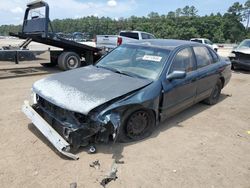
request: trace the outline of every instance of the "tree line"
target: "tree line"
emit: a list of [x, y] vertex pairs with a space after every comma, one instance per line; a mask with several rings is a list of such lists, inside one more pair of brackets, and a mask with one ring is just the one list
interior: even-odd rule
[[[167, 14], [161, 15], [155, 12], [152, 12], [146, 16], [141, 17], [133, 16], [126, 18], [112, 19], [108, 17], [100, 17], [90, 16], [77, 19], [61, 19], [63, 20], [56, 19], [52, 21], [53, 28], [54, 32], [65, 32], [63, 33], [81, 32], [89, 34], [93, 38], [99, 34], [117, 34], [122, 30], [136, 30], [145, 31], [153, 34], [158, 38], [167, 38], [188, 40], [195, 37], [201, 37], [208, 38], [217, 43], [223, 43], [238, 42], [246, 38], [250, 37], [250, 29], [248, 28], [250, 11], [250, 0], [248, 0], [243, 4], [236, 2], [231, 6], [229, 7], [227, 12], [222, 15], [220, 13], [201, 16], [198, 15], [198, 10], [193, 6], [186, 6], [183, 8], [179, 8], [175, 11], [168, 12]], [[0, 28], [0, 35], [8, 35], [10, 31], [16, 33], [21, 30], [21, 25], [2, 25]], [[246, 27], [242, 24], [245, 23]]]

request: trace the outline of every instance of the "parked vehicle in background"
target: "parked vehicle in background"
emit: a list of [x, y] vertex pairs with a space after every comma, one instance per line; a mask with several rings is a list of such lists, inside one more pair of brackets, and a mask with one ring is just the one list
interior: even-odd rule
[[243, 69], [250, 70], [250, 39], [244, 39], [239, 45], [239, 46], [234, 49], [233, 50], [231, 54], [229, 56], [230, 61], [231, 59], [232, 64], [232, 68], [233, 70], [237, 68], [241, 68]]
[[193, 38], [191, 39], [190, 40], [190, 41], [195, 42], [201, 43], [207, 45], [213, 49], [217, 52], [219, 47], [217, 47], [219, 46], [213, 43], [213, 42], [208, 39], [204, 38]]
[[18, 33], [10, 33], [10, 35], [26, 40], [25, 44], [31, 42], [31, 41], [55, 47], [60, 48], [60, 50], [48, 50], [50, 54], [50, 63], [42, 63], [43, 66], [48, 67], [52, 67], [58, 65], [60, 69], [65, 70], [69, 70], [78, 68], [82, 66], [93, 64], [100, 59], [103, 54], [100, 49], [89, 45], [77, 42], [75, 41], [79, 40], [80, 35], [76, 34], [77, 38], [76, 37], [71, 40], [63, 38], [63, 33], [55, 33], [49, 17], [49, 6], [46, 2], [42, 1], [35, 1], [28, 4], [25, 13], [22, 29], [22, 31]]
[[216, 104], [219, 100], [221, 90], [226, 86], [230, 79], [231, 75], [231, 62], [220, 58], [215, 51], [204, 45], [188, 41], [156, 39], [141, 41], [136, 41], [133, 43], [121, 45], [102, 58], [95, 66], [92, 65], [78, 69], [53, 75], [49, 77], [36, 82], [33, 86], [34, 98], [34, 104], [30, 106], [27, 101], [23, 107], [23, 111], [32, 121], [35, 125], [61, 153], [76, 160], [78, 158], [71, 153], [69, 153], [70, 149], [77, 149], [81, 146], [86, 146], [98, 142], [104, 142], [108, 143], [109, 140], [124, 142], [137, 141], [145, 138], [150, 135], [157, 125], [166, 119], [198, 102], [203, 101], [211, 105]]
[[96, 47], [101, 48], [113, 49], [118, 46], [122, 44], [127, 44], [125, 43], [132, 42], [138, 40], [155, 39], [155, 36], [152, 34], [141, 31], [122, 31], [118, 34], [120, 35], [97, 35], [96, 38]]

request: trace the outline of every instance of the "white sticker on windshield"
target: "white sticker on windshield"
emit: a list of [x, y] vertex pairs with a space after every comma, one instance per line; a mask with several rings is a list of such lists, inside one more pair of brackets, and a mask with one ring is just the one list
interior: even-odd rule
[[162, 59], [162, 57], [158, 56], [148, 55], [144, 55], [143, 60], [149, 61], [160, 62]]

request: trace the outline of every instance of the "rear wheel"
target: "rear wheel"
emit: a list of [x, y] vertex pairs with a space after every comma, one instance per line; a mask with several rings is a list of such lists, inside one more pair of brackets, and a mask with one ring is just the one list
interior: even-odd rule
[[58, 60], [58, 64], [60, 68], [60, 69], [65, 70], [69, 70], [79, 68], [81, 65], [81, 61], [79, 55], [74, 52], [64, 52], [59, 56]]
[[155, 126], [155, 116], [153, 112], [149, 110], [141, 109], [135, 111], [128, 116], [123, 123], [123, 124], [120, 130], [119, 141], [124, 142], [128, 142], [141, 140], [147, 137], [152, 133], [153, 129]]
[[206, 104], [213, 105], [217, 103], [220, 97], [222, 86], [222, 82], [219, 80], [214, 87], [212, 92], [210, 96], [206, 99], [204, 101]]
[[235, 67], [232, 63], [231, 66], [231, 70], [235, 70]]

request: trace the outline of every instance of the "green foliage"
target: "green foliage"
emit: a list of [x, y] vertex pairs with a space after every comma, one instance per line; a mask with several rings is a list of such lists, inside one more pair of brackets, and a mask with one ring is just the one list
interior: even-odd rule
[[[57, 19], [52, 21], [54, 32], [62, 32], [66, 33], [79, 32], [89, 33], [90, 37], [94, 37], [99, 34], [117, 34], [122, 30], [140, 30], [152, 33], [159, 38], [168, 38], [189, 40], [190, 38], [199, 37], [203, 37], [208, 38], [215, 42], [238, 42], [245, 38], [250, 36], [250, 31], [248, 27], [245, 29], [241, 21], [247, 21], [247, 27], [248, 26], [250, 10], [250, 0], [247, 0], [244, 5], [237, 2], [232, 5], [224, 15], [221, 15], [220, 13], [203, 16], [197, 16], [198, 10], [193, 6], [185, 6], [183, 9], [179, 8], [175, 11], [168, 12], [166, 15], [160, 15], [156, 12], [149, 13], [147, 17], [140, 17], [132, 16], [128, 18], [120, 18], [116, 20], [106, 17], [102, 17], [100, 18], [92, 16], [76, 19], [65, 19], [61, 20]], [[21, 26], [7, 25], [2, 25], [0, 28], [0, 35], [6, 35], [10, 32], [16, 33], [21, 30]]]

